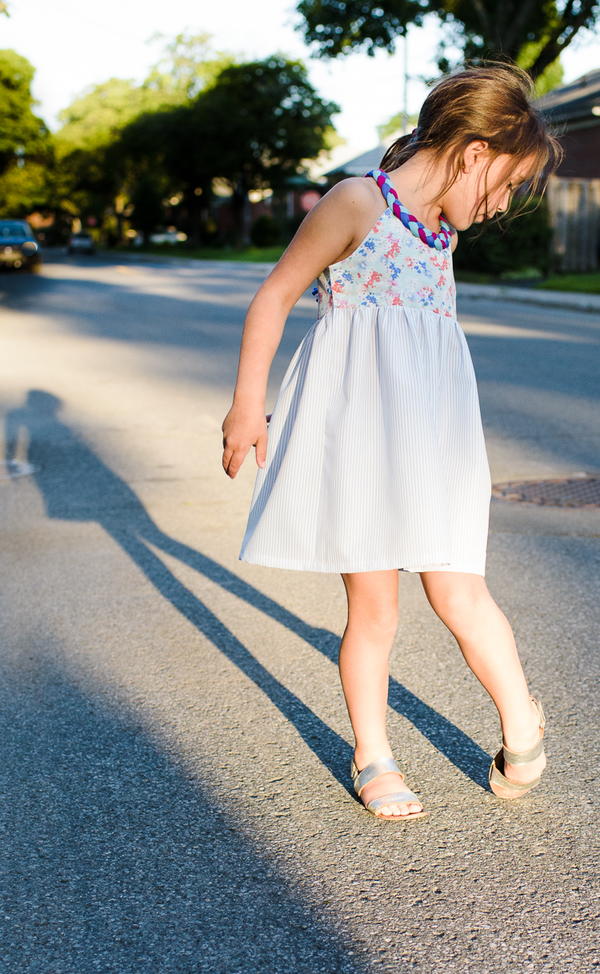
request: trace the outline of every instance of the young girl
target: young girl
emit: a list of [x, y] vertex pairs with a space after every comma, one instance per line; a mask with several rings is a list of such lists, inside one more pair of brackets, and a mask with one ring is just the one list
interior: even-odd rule
[[[491, 789], [502, 798], [519, 798], [537, 785], [546, 762], [543, 745], [545, 718], [540, 701], [530, 696], [509, 622], [488, 591], [484, 580], [491, 485], [475, 375], [465, 335], [457, 321], [452, 259], [459, 231], [507, 209], [513, 192], [524, 183], [540, 196], [562, 157], [561, 146], [530, 101], [535, 91], [529, 74], [507, 62], [491, 62], [444, 77], [425, 98], [416, 130], [393, 143], [377, 168], [335, 184], [308, 213], [288, 247], [250, 303], [244, 326], [233, 403], [223, 422], [223, 468], [233, 479], [253, 444], [258, 468], [240, 560], [261, 565], [342, 574], [349, 615], [340, 645], [339, 672], [355, 740], [351, 774], [358, 797], [372, 814], [400, 822], [427, 816], [393, 758], [386, 732], [389, 656], [398, 623], [398, 571], [418, 572], [430, 605], [456, 639], [468, 665], [490, 695], [499, 713], [503, 743], [488, 772]], [[269, 369], [290, 310], [315, 278], [318, 316], [291, 358], [267, 427], [265, 400]]]

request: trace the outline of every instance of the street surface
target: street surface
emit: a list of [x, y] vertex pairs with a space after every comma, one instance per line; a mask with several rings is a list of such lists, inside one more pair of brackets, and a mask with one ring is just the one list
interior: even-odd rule
[[[34, 476], [0, 480], [2, 611], [1, 697], [3, 894], [0, 963], [2, 974], [332, 974], [474, 972], [585, 974], [598, 968], [598, 748], [599, 512], [492, 501], [486, 577], [488, 588], [511, 622], [530, 685], [545, 707], [547, 768], [541, 786], [520, 802], [502, 802], [486, 789], [488, 765], [501, 743], [496, 709], [463, 660], [456, 642], [428, 605], [418, 575], [399, 574], [401, 618], [391, 661], [389, 729], [397, 760], [431, 816], [408, 824], [379, 822], [356, 801], [349, 775], [352, 736], [335, 663], [347, 605], [340, 576], [251, 566], [237, 560], [256, 470], [253, 448], [233, 481], [222, 470], [222, 420], [230, 405], [244, 313], [268, 268], [240, 263], [55, 257], [36, 275], [0, 274], [1, 396], [5, 456], [35, 464]], [[599, 370], [600, 322], [595, 314], [507, 302], [460, 299], [459, 314], [474, 360], [493, 482], [600, 471]], [[292, 312], [271, 371], [268, 413], [291, 354], [317, 314], [309, 289]]]

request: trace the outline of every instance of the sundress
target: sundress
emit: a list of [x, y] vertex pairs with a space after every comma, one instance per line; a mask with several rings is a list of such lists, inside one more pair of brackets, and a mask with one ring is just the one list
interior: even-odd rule
[[[412, 228], [405, 224], [389, 204], [353, 253], [323, 269], [316, 282], [317, 317], [296, 348], [283, 377], [270, 418], [265, 467], [258, 467], [239, 559], [257, 565], [310, 571], [345, 573], [392, 569], [413, 572], [433, 570], [467, 572], [484, 576], [492, 483], [483, 430], [475, 371], [465, 335], [457, 320], [451, 246], [439, 249], [426, 240], [435, 235], [412, 217]], [[397, 196], [386, 173], [376, 169], [365, 175], [379, 179], [385, 200]]]

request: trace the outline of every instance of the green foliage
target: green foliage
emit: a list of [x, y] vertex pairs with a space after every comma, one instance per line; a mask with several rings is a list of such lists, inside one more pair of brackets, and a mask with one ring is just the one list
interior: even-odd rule
[[0, 213], [4, 216], [25, 216], [34, 209], [43, 205], [49, 194], [47, 169], [52, 157], [49, 132], [41, 119], [33, 113], [34, 101], [30, 90], [35, 70], [28, 60], [11, 50], [0, 50]]
[[[519, 63], [522, 49], [533, 41], [540, 44], [536, 55], [527, 68], [534, 79], [556, 61], [581, 28], [593, 29], [597, 22], [599, 9], [597, 0], [583, 0], [558, 6], [556, 0], [547, 0], [543, 3], [526, 3], [521, 0], [431, 0], [425, 4], [418, 0], [377, 0], [376, 4], [361, 0], [300, 0], [296, 7], [303, 20], [299, 27], [307, 44], [313, 45], [316, 55], [323, 57], [333, 57], [361, 49], [372, 57], [379, 48], [394, 53], [397, 40], [411, 24], [422, 26], [426, 15], [435, 12], [444, 28], [436, 56], [439, 73], [447, 73], [466, 61], [502, 55]], [[447, 51], [460, 50], [460, 57], [454, 63], [449, 60]]]
[[231, 186], [237, 226], [232, 236], [238, 239], [249, 189], [284, 187], [287, 176], [296, 174], [305, 160], [317, 156], [331, 136], [331, 114], [340, 109], [336, 104], [323, 101], [309, 82], [303, 64], [276, 55], [266, 59], [224, 68], [212, 85], [189, 104], [143, 114], [126, 126], [114, 151], [126, 167], [129, 190], [146, 166], [164, 174], [169, 193], [182, 192], [183, 200], [179, 215], [180, 225], [193, 240], [206, 239], [202, 210], [210, 198], [213, 179], [220, 176]]
[[[536, 96], [540, 97], [552, 91], [563, 83], [564, 75], [564, 70], [558, 57], [546, 67], [535, 79], [535, 86]], [[525, 42], [521, 47], [517, 62], [519, 66], [528, 71], [536, 61], [544, 46], [544, 39], [539, 39], [534, 41]]]
[[[61, 113], [62, 128], [54, 136], [61, 171], [60, 186], [65, 207], [80, 215], [94, 215], [106, 228], [110, 224], [117, 237], [124, 223], [120, 214], [128, 207], [140, 230], [147, 235], [152, 229], [151, 222], [162, 220], [162, 197], [168, 194], [170, 182], [178, 180], [174, 171], [183, 133], [178, 133], [177, 125], [182, 121], [181, 110], [190, 105], [190, 96], [213, 82], [221, 69], [232, 61], [232, 57], [223, 53], [212, 55], [208, 48], [208, 35], [179, 34], [166, 46], [164, 55], [141, 86], [130, 80], [113, 78], [86, 91]], [[115, 202], [119, 196], [119, 213]]]
[[[178, 103], [182, 103], [192, 100], [203, 90], [211, 86], [224, 68], [235, 63], [235, 56], [226, 52], [212, 52], [209, 45], [210, 36], [207, 32], [195, 35], [180, 33], [165, 44], [163, 56], [151, 70], [144, 84], [145, 87], [159, 92]], [[152, 42], [159, 39], [166, 40], [165, 34], [157, 33], [149, 40]]]
[[[532, 198], [535, 208], [514, 219], [508, 225], [504, 219], [498, 224], [493, 220], [484, 224], [475, 224], [466, 230], [459, 233], [459, 242], [453, 257], [453, 263], [456, 269], [487, 272], [499, 277], [506, 272], [527, 270], [523, 277], [529, 276], [529, 269], [533, 266], [546, 276], [552, 265], [551, 247], [552, 231], [547, 200], [544, 196]], [[514, 211], [514, 202], [507, 212], [507, 217]]]
[[67, 108], [60, 113], [59, 117], [63, 124], [55, 137], [58, 153], [61, 158], [73, 151], [94, 151], [115, 141], [124, 127], [135, 118], [144, 112], [158, 109], [164, 105], [164, 94], [137, 84], [130, 80], [113, 78], [93, 87], [80, 96]]
[[323, 101], [308, 80], [306, 69], [302, 62], [289, 60], [282, 55], [276, 54], [262, 60], [229, 67], [222, 71], [213, 87], [200, 95], [190, 110], [188, 151], [194, 156], [199, 172], [219, 175], [229, 181], [234, 189], [244, 193], [250, 188], [282, 187], [286, 177], [297, 173], [303, 160], [315, 157], [322, 148], [331, 123], [330, 116], [342, 110], [336, 103]]
[[[397, 132], [399, 133], [402, 129], [404, 121], [404, 117], [402, 112], [398, 112], [391, 116], [387, 122], [377, 126], [377, 132], [381, 141], [385, 140], [390, 136]], [[407, 120], [408, 132], [412, 127], [416, 127], [418, 120], [418, 115], [408, 115]]]
[[50, 183], [50, 175], [47, 166], [35, 161], [26, 161], [23, 166], [12, 166], [8, 168], [0, 179], [0, 214], [4, 217], [24, 218], [36, 209], [44, 209], [51, 194]]
[[0, 175], [17, 162], [18, 158], [43, 158], [48, 150], [48, 132], [42, 120], [33, 114], [34, 103], [31, 91], [34, 69], [28, 60], [12, 50], [0, 50]]
[[[314, 158], [336, 140], [330, 117], [341, 108], [320, 98], [308, 79], [305, 65], [279, 54], [240, 65], [224, 52], [210, 54], [206, 35], [179, 35], [167, 46], [164, 58], [155, 66], [142, 86], [126, 79], [112, 78], [83, 92], [60, 115], [62, 126], [53, 139], [56, 163], [48, 180], [32, 179], [29, 195], [15, 183], [9, 193], [44, 203], [58, 214], [68, 213], [85, 221], [92, 216], [105, 236], [121, 239], [129, 221], [147, 237], [165, 218], [165, 200], [177, 198], [169, 213], [194, 241], [214, 239], [216, 230], [208, 222], [208, 206], [216, 176], [230, 185], [237, 227], [231, 239], [239, 239], [249, 190], [266, 188], [285, 189], [287, 178], [305, 170], [306, 161]], [[23, 89], [30, 101], [29, 87], [33, 70], [22, 58]], [[262, 221], [254, 232], [268, 238], [275, 232]], [[6, 66], [6, 78], [17, 76], [14, 63]], [[9, 125], [3, 135], [8, 140]]]

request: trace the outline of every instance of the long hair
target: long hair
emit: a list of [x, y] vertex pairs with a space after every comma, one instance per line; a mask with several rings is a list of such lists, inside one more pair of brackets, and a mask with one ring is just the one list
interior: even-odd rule
[[[484, 221], [488, 219], [489, 191], [487, 181], [488, 166], [502, 153], [513, 157], [504, 177], [508, 179], [523, 160], [531, 156], [531, 164], [525, 183], [511, 198], [517, 197], [525, 201], [513, 214], [513, 218], [521, 214], [532, 199], [543, 196], [550, 174], [555, 171], [564, 157], [564, 150], [557, 137], [558, 133], [531, 103], [536, 91], [533, 80], [526, 71], [511, 61], [489, 60], [447, 75], [437, 82], [426, 98], [420, 110], [417, 127], [411, 134], [400, 137], [387, 148], [379, 167], [385, 171], [397, 168], [421, 150], [430, 150], [432, 167], [443, 162], [446, 172], [446, 181], [432, 201], [439, 200], [460, 176], [464, 151], [470, 142], [477, 139], [487, 140], [490, 160], [485, 171], [485, 193], [477, 205], [486, 204]], [[530, 190], [526, 196], [523, 191], [527, 186]]]

